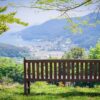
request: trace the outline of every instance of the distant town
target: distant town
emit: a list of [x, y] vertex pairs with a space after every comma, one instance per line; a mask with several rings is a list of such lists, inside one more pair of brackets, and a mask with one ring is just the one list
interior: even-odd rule
[[68, 38], [69, 39], [65, 39], [62, 37], [58, 38], [54, 39], [56, 40], [50, 40], [36, 39], [32, 40], [32, 45], [28, 46], [29, 49], [31, 53], [32, 56], [33, 54], [33, 58], [38, 59], [38, 58], [41, 59], [46, 59], [52, 57], [57, 58], [61, 58], [65, 51], [67, 51], [72, 47], [76, 45], [74, 44], [72, 44], [70, 39]]

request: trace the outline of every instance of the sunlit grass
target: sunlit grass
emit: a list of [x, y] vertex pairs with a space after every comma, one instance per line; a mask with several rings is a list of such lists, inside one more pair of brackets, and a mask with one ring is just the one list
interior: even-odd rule
[[5, 86], [0, 85], [0, 100], [100, 100], [100, 86], [94, 87], [96, 88], [92, 88], [84, 87], [86, 88], [76, 87], [62, 87], [54, 85], [47, 84], [46, 82], [37, 82], [31, 85], [31, 94], [28, 96], [23, 95], [23, 85], [17, 84], [7, 86], [3, 85]]

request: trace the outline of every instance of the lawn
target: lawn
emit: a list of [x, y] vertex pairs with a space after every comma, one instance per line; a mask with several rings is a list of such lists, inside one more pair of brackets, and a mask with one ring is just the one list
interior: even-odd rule
[[96, 86], [95, 88], [91, 88], [85, 87], [86, 88], [76, 87], [64, 87], [53, 85], [48, 84], [45, 82], [37, 82], [31, 85], [31, 94], [28, 96], [23, 95], [23, 85], [17, 84], [7, 85], [9, 86], [5, 85], [0, 85], [0, 100], [100, 100], [100, 86]]

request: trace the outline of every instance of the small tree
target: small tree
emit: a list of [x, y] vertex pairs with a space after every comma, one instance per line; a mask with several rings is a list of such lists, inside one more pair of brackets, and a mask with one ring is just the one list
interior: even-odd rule
[[69, 52], [65, 52], [63, 56], [61, 57], [64, 59], [82, 59], [87, 58], [87, 56], [85, 52], [85, 49], [78, 47], [73, 47], [75, 48], [71, 48]]
[[100, 41], [98, 41], [95, 47], [90, 49], [89, 58], [92, 59], [100, 59]]

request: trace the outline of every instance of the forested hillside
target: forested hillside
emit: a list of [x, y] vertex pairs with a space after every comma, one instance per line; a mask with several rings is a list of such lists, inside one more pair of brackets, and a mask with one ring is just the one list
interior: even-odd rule
[[0, 43], [0, 56], [9, 57], [24, 57], [29, 55], [29, 50], [27, 48], [17, 47], [15, 46], [2, 43]]

